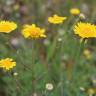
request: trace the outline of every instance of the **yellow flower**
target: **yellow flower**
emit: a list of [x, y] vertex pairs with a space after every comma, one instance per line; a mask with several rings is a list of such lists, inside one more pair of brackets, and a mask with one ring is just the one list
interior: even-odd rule
[[62, 22], [68, 18], [66, 17], [61, 17], [57, 15], [53, 15], [53, 17], [49, 17], [48, 20], [48, 22], [53, 24], [57, 24], [64, 23]]
[[22, 35], [26, 38], [31, 38], [35, 39], [40, 38], [45, 38], [47, 36], [43, 33], [45, 33], [45, 29], [41, 29], [34, 24], [30, 25], [25, 25], [23, 29], [22, 30]]
[[89, 88], [88, 91], [89, 96], [92, 96], [96, 94], [96, 89], [94, 88]]
[[7, 33], [9, 33], [17, 28], [17, 24], [13, 22], [7, 21], [0, 21], [0, 32]]
[[80, 14], [80, 10], [77, 8], [72, 8], [71, 10], [70, 8], [70, 13], [74, 15], [76, 15]]
[[20, 8], [19, 4], [17, 4], [13, 6], [14, 10], [18, 10]]
[[79, 24], [78, 22], [76, 26], [75, 24], [74, 30], [73, 28], [75, 34], [77, 34], [81, 37], [83, 38], [87, 38], [96, 37], [96, 26], [92, 24], [88, 23], [79, 22]]
[[2, 68], [7, 71], [11, 69], [16, 66], [16, 62], [12, 61], [14, 60], [10, 58], [5, 58], [7, 59], [1, 59], [0, 62], [0, 68]]

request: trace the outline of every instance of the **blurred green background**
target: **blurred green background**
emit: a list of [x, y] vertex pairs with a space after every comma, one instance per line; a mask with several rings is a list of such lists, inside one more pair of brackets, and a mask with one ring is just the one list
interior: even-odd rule
[[[89, 39], [85, 45], [84, 43], [84, 47], [80, 49], [80, 38], [74, 36], [72, 28], [72, 25], [78, 21], [75, 20], [78, 20], [78, 16], [72, 16], [69, 12], [71, 8], [79, 8], [81, 12], [85, 15], [86, 19], [83, 20], [79, 19], [79, 21], [90, 22], [94, 24], [96, 24], [96, 0], [0, 0], [0, 20], [10, 20], [14, 21], [18, 24], [18, 28], [16, 31], [9, 34], [8, 35], [0, 33], [0, 59], [4, 58], [9, 57], [13, 58], [17, 63], [17, 64], [16, 68], [9, 72], [3, 72], [3, 70], [0, 70], [0, 96], [95, 96], [96, 94], [96, 39]], [[46, 30], [47, 38], [43, 39], [35, 40], [26, 40], [21, 34], [22, 25], [27, 24], [31, 24], [34, 23], [41, 27], [46, 28]], [[47, 20], [48, 17], [53, 15], [54, 14], [58, 14], [61, 16], [67, 16], [68, 18], [64, 23], [59, 25], [55, 25], [49, 24]], [[49, 85], [49, 89], [45, 86], [49, 83], [53, 87], [51, 91]], [[34, 42], [34, 47], [33, 45]]]

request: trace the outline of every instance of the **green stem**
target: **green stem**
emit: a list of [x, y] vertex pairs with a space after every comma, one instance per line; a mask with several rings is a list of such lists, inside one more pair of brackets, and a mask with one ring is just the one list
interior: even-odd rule
[[78, 61], [80, 61], [80, 59], [81, 53], [84, 47], [85, 41], [86, 40], [82, 40], [82, 42], [81, 42], [79, 47], [78, 52], [76, 50], [75, 61], [75, 65], [74, 63], [73, 70], [75, 74], [77, 70]]
[[33, 95], [35, 91], [35, 76], [34, 69], [35, 57], [35, 43], [33, 39], [32, 46], [32, 87], [33, 85], [32, 90]]

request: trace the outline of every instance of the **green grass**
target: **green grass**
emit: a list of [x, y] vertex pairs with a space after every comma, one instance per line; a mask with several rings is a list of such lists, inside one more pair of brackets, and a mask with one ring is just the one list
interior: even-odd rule
[[[88, 39], [88, 42], [80, 47], [81, 43], [80, 42], [80, 38], [79, 38], [75, 35], [74, 34], [73, 30], [73, 26], [76, 22], [81, 21], [76, 15], [76, 17], [72, 16], [69, 12], [70, 8], [76, 7], [81, 8], [84, 2], [84, 4], [88, 4], [88, 8], [92, 7], [94, 15], [91, 16], [91, 12], [89, 11], [89, 15], [85, 14], [86, 18], [85, 22], [88, 21], [94, 23], [95, 21], [94, 19], [90, 19], [96, 16], [96, 11], [95, 13], [96, 8], [95, 5], [96, 1], [79, 0], [78, 3], [74, 0], [73, 1], [69, 0], [64, 1], [54, 0], [55, 2], [43, 0], [26, 0], [19, 2], [15, 2], [12, 6], [10, 5], [9, 7], [6, 4], [7, 1], [0, 0], [0, 5], [4, 5], [4, 3], [6, 7], [11, 8], [10, 10], [11, 12], [7, 13], [5, 9], [4, 13], [1, 12], [2, 16], [1, 20], [2, 19], [14, 20], [15, 21], [20, 25], [16, 31], [10, 34], [4, 34], [0, 33], [0, 59], [4, 58], [9, 57], [13, 58], [17, 63], [17, 66], [12, 71], [6, 72], [4, 72], [1, 68], [0, 73], [0, 96], [35, 96], [34, 94], [38, 94], [36, 96], [91, 96], [88, 92], [88, 89], [92, 88], [96, 88], [95, 84], [92, 83], [92, 77], [96, 77], [96, 58], [95, 60], [96, 54], [96, 42], [95, 44], [96, 39]], [[33, 40], [28, 40], [23, 37], [20, 32], [23, 24], [25, 24], [26, 23], [35, 23], [38, 25], [47, 29], [46, 34], [47, 34], [47, 38], [43, 39]], [[48, 24], [47, 19], [49, 15], [57, 13], [64, 16], [68, 16], [68, 18], [63, 24], [57, 25]], [[92, 57], [92, 58], [88, 60], [83, 53], [84, 49], [89, 49], [91, 53]], [[51, 83], [53, 86], [53, 90], [49, 91], [49, 90], [45, 88], [47, 83]], [[15, 6], [15, 4], [19, 4], [20, 9], [16, 10], [13, 9], [13, 6]], [[17, 45], [13, 45], [11, 41], [15, 39], [19, 41]], [[22, 6], [25, 8], [24, 12], [20, 11]], [[83, 87], [85, 90], [84, 92], [79, 88]], [[19, 75], [15, 76], [14, 76], [15, 71]], [[92, 96], [96, 96], [96, 93]], [[6, 93], [6, 95], [3, 95], [3, 93]], [[4, 8], [3, 6], [2, 9]]]

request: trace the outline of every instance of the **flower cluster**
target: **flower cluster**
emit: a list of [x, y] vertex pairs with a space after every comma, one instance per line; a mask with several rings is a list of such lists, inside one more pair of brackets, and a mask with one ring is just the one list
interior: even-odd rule
[[[78, 22], [74, 27], [73, 29], [75, 34], [79, 35], [80, 37], [84, 39], [85, 38], [87, 38], [96, 37], [96, 26], [90, 23]], [[46, 37], [45, 30], [46, 29], [43, 29], [34, 24], [28, 25], [30, 24], [25, 24], [22, 29], [21, 31], [22, 35], [26, 38], [33, 39], [44, 38]], [[15, 22], [11, 21], [6, 21], [2, 20], [1, 22], [0, 20], [0, 32], [3, 33], [9, 33], [16, 29], [17, 28], [17, 24]], [[8, 58], [0, 60], [0, 68], [2, 68], [6, 70], [10, 70], [11, 69], [15, 66], [16, 66], [16, 62], [12, 61], [14, 60], [10, 58]], [[68, 17], [58, 16], [56, 13], [55, 15], [48, 17], [48, 22], [54, 24], [60, 24], [64, 22], [67, 18]], [[76, 15], [80, 14], [80, 10], [76, 8], [74, 8], [70, 10], [70, 13], [74, 15]], [[86, 17], [82, 14], [78, 16], [80, 16], [80, 17], [84, 18]]]

